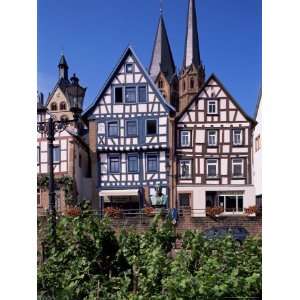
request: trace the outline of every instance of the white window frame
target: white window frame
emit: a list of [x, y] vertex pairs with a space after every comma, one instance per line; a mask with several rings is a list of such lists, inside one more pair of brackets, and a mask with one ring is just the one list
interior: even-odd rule
[[[133, 74], [134, 72], [134, 67], [133, 63], [126, 63], [125, 68], [125, 73], [128, 74]], [[131, 71], [129, 71], [129, 67], [131, 67]]]
[[[208, 146], [217, 146], [218, 144], [218, 131], [216, 130], [208, 130], [207, 136], [207, 140]], [[215, 139], [215, 143], [211, 143], [210, 140], [210, 136], [215, 136], [214, 141]], [[212, 132], [214, 132], [214, 135], [211, 135]]]
[[[224, 203], [223, 210], [224, 208], [223, 214], [231, 215], [233, 214], [237, 214], [239, 215], [244, 213], [245, 205], [244, 207], [245, 200], [244, 193], [238, 192], [233, 192], [227, 193], [221, 192], [218, 196], [218, 200], [219, 202], [219, 197], [224, 197]], [[236, 211], [230, 212], [226, 211], [226, 197], [235, 197], [236, 199]], [[238, 197], [243, 197], [243, 207], [242, 211], [239, 211], [238, 208]]]
[[[232, 177], [243, 177], [244, 171], [244, 162], [243, 158], [233, 158], [232, 161]], [[235, 175], [234, 172], [234, 166], [237, 165], [241, 165], [241, 174], [239, 175]]]
[[[191, 132], [188, 130], [181, 130], [180, 133], [180, 146], [183, 147], [189, 147], [191, 144]], [[183, 135], [186, 134], [185, 136]]]
[[[213, 158], [211, 159], [207, 159], [206, 162], [206, 173], [208, 178], [217, 178], [219, 176], [218, 163], [219, 165], [218, 159]], [[209, 165], [215, 165], [216, 169], [216, 175], [209, 175], [208, 168]], [[215, 162], [212, 162], [213, 161]]]
[[[207, 114], [212, 115], [218, 114], [218, 104], [217, 100], [208, 100], [207, 107]], [[213, 105], [214, 105], [214, 111], [211, 112], [210, 110], [210, 106]]]
[[[180, 173], [179, 171], [180, 177], [182, 179], [190, 179], [192, 176], [192, 161], [189, 159], [182, 159], [180, 160], [179, 161], [179, 169]], [[182, 166], [184, 162], [185, 162], [188, 167], [189, 165], [189, 170], [188, 175], [184, 176], [183, 177], [183, 173]]]
[[[233, 129], [233, 145], [238, 146], [242, 145], [243, 143], [243, 134], [242, 129]], [[236, 133], [238, 130], [239, 132], [239, 143], [237, 143], [235, 137], [238, 136]]]

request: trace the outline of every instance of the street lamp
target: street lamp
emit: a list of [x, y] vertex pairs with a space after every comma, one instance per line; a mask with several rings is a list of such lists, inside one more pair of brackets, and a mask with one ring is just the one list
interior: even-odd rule
[[42, 134], [46, 134], [48, 142], [48, 162], [49, 182], [48, 186], [49, 192], [49, 211], [51, 215], [51, 235], [53, 239], [55, 245], [56, 237], [56, 218], [55, 195], [54, 166], [53, 163], [53, 143], [55, 139], [55, 134], [59, 133], [65, 130], [69, 124], [73, 123], [79, 128], [79, 118], [82, 111], [82, 104], [86, 89], [81, 87], [79, 84], [79, 80], [74, 73], [71, 79], [71, 84], [67, 85], [65, 93], [68, 100], [69, 99], [70, 106], [70, 110], [73, 114], [74, 120], [68, 120], [64, 119], [60, 120], [55, 120], [53, 116], [50, 113], [47, 122], [44, 117], [45, 117], [47, 112], [47, 108], [45, 107], [42, 94], [38, 94], [37, 112], [39, 116], [37, 126], [37, 131]]

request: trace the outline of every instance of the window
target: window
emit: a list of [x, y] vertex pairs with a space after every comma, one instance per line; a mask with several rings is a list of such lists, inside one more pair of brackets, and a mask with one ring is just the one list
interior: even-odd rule
[[191, 178], [191, 160], [180, 160], [179, 164], [180, 166], [180, 178]]
[[161, 90], [164, 86], [164, 84], [163, 80], [160, 79], [158, 85], [158, 86]]
[[41, 164], [40, 163], [40, 146], [37, 146], [37, 165]]
[[179, 196], [179, 206], [182, 207], [190, 207], [190, 200], [191, 194], [189, 193], [180, 193]]
[[180, 146], [182, 147], [186, 147], [190, 146], [191, 141], [190, 136], [191, 136], [191, 132], [187, 130], [183, 130], [181, 131], [180, 132]]
[[233, 177], [241, 177], [243, 174], [243, 159], [239, 158], [235, 158], [237, 159], [232, 159], [232, 173]]
[[157, 133], [157, 120], [147, 120], [146, 123], [146, 134], [149, 135], [156, 135]]
[[118, 156], [112, 156], [110, 157], [109, 158], [109, 169], [110, 173], [120, 173], [120, 157]]
[[243, 195], [239, 193], [235, 193], [237, 194], [220, 194], [219, 197], [219, 205], [224, 208], [224, 211], [228, 213], [237, 212], [243, 212]]
[[218, 163], [217, 159], [208, 159], [207, 162], [207, 176], [210, 177], [217, 177], [218, 173]]
[[134, 87], [126, 87], [125, 90], [125, 102], [128, 103], [136, 103], [136, 88]]
[[37, 206], [41, 206], [41, 193], [40, 189], [37, 189]]
[[115, 87], [115, 103], [123, 103], [123, 88], [121, 87]]
[[208, 133], [208, 146], [217, 146], [217, 131], [215, 130], [209, 130]]
[[55, 102], [51, 104], [51, 107], [50, 107], [52, 111], [57, 111], [57, 104]]
[[147, 102], [147, 95], [146, 86], [139, 86], [138, 89], [138, 101], [141, 103]]
[[208, 108], [207, 113], [210, 114], [217, 114], [217, 101], [215, 100], [212, 100], [208, 101], [208, 106], [207, 110]]
[[183, 91], [185, 91], [186, 87], [185, 81], [183, 81]]
[[137, 123], [134, 119], [133, 121], [127, 121], [126, 123], [127, 129], [126, 127], [127, 135], [128, 136], [137, 136]]
[[58, 146], [54, 146], [53, 149], [53, 163], [60, 163], [60, 147]]
[[118, 137], [119, 135], [119, 133], [118, 122], [114, 121], [115, 122], [109, 122], [108, 125], [108, 136], [111, 137]]
[[256, 152], [260, 150], [261, 146], [261, 138], [259, 134], [255, 139], [255, 150]]
[[133, 73], [133, 64], [132, 63], [128, 63], [127, 65], [126, 63], [126, 73]]
[[61, 102], [60, 105], [60, 110], [66, 110], [66, 103], [65, 102]]
[[157, 172], [158, 170], [158, 156], [156, 154], [152, 154], [147, 156], [147, 171], [150, 172]]
[[194, 89], [194, 80], [192, 77], [190, 80], [190, 88], [193, 89]]
[[137, 173], [138, 171], [138, 155], [134, 154], [136, 155], [128, 155], [128, 172], [131, 173]]
[[240, 129], [236, 129], [234, 130], [233, 131], [233, 144], [236, 145], [242, 145], [242, 130]]

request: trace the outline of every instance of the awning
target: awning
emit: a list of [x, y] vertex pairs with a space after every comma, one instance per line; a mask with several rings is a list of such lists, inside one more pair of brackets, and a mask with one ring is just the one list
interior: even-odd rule
[[130, 189], [126, 190], [104, 190], [99, 193], [99, 196], [103, 197], [106, 196], [138, 196], [138, 189]]

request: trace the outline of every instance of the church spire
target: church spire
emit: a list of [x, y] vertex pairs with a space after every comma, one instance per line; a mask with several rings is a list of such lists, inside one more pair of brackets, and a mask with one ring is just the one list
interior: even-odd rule
[[199, 47], [199, 42], [197, 24], [197, 17], [196, 13], [195, 0], [189, 0], [189, 3], [187, 21], [186, 33], [185, 42], [185, 50], [184, 55], [183, 68], [186, 68], [193, 64], [194, 64], [197, 68], [201, 66], [200, 52]]
[[62, 53], [58, 66], [59, 72], [59, 79], [63, 79], [68, 80], [68, 65], [65, 57]]
[[149, 72], [152, 78], [155, 80], [160, 72], [163, 72], [167, 80], [170, 82], [172, 78], [176, 71], [176, 70], [171, 50], [163, 17], [162, 13], [162, 9], [161, 7], [159, 22], [153, 49], [151, 63], [150, 62]]

